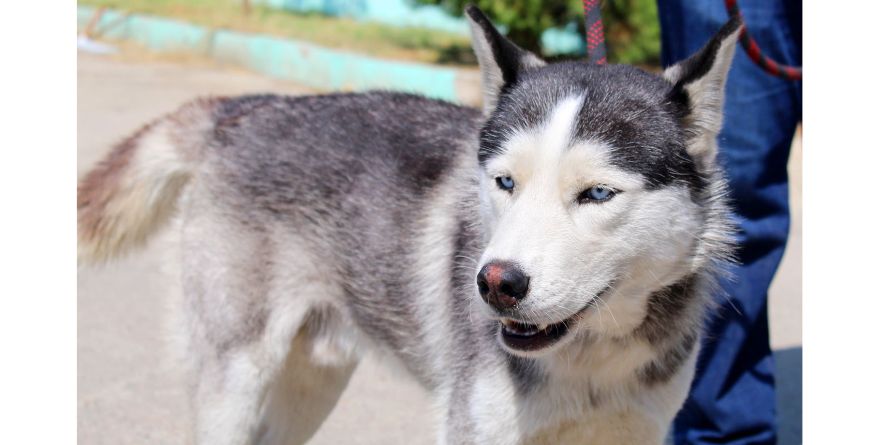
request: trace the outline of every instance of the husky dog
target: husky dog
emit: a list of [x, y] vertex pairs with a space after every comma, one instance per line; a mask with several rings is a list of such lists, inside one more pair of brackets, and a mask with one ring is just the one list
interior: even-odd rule
[[81, 258], [102, 261], [142, 243], [179, 209], [182, 218], [184, 301], [182, 309], [192, 378], [198, 444], [302, 443], [309, 439], [336, 403], [360, 356], [369, 349], [386, 352], [432, 392], [439, 417], [439, 444], [661, 444], [690, 387], [705, 312], [720, 265], [730, 257], [732, 233], [715, 139], [720, 127], [724, 85], [741, 24], [732, 20], [697, 54], [657, 76], [628, 66], [568, 62], [549, 65], [504, 38], [477, 8], [466, 9], [483, 78], [486, 99], [482, 111], [406, 94], [382, 92], [301, 97], [259, 96], [201, 99], [149, 124], [119, 145], [81, 181], [77, 203]]

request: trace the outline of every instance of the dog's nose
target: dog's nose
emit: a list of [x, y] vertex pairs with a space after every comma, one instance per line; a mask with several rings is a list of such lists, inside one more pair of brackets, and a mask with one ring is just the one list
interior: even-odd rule
[[529, 279], [516, 264], [508, 262], [499, 262], [495, 261], [485, 264], [477, 275], [477, 282], [480, 294], [484, 301], [497, 309], [502, 310], [515, 306], [519, 300], [525, 297], [529, 286]]

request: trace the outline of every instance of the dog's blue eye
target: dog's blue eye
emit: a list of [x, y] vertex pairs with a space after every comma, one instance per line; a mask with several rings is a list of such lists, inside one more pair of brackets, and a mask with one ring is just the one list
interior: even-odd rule
[[613, 197], [617, 192], [613, 189], [603, 185], [596, 185], [582, 192], [578, 197], [578, 202], [581, 204], [592, 202], [598, 203], [607, 201]]
[[500, 176], [496, 178], [496, 182], [499, 188], [506, 191], [512, 191], [515, 185], [513, 179], [509, 176]]

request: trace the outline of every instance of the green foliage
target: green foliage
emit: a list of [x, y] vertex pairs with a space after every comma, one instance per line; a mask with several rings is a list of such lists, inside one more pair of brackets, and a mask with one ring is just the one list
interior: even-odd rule
[[[539, 53], [541, 33], [546, 29], [576, 22], [581, 24], [580, 28], [583, 33], [584, 17], [582, 0], [417, 0], [421, 3], [441, 5], [455, 15], [461, 15], [465, 6], [470, 3], [475, 4], [481, 9], [495, 22], [507, 27], [507, 36], [523, 47]], [[658, 65], [660, 47], [656, 0], [603, 0], [602, 11], [609, 62], [651, 65]]]
[[540, 48], [540, 36], [543, 31], [548, 28], [561, 26], [571, 22], [581, 21], [583, 16], [583, 8], [581, 0], [417, 0], [421, 3], [432, 4], [439, 4], [455, 15], [461, 16], [466, 5], [472, 3], [476, 5], [495, 22], [507, 27], [507, 36], [521, 46], [534, 52], [538, 53]]
[[602, 11], [606, 43], [610, 62], [619, 63], [649, 65], [658, 66], [660, 54], [660, 29], [658, 19], [656, 0], [604, 0]]

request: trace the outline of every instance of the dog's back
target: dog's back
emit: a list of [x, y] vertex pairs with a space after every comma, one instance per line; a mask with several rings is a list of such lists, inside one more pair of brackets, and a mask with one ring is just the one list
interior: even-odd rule
[[197, 100], [149, 124], [117, 145], [82, 181], [78, 191], [78, 215], [81, 257], [88, 261], [109, 259], [141, 243], [170, 216], [182, 187], [196, 175], [221, 181], [218, 197], [234, 200], [243, 212], [254, 212], [271, 217], [302, 217], [306, 207], [323, 207], [311, 210], [325, 215], [306, 215], [313, 218], [359, 218], [361, 212], [390, 211], [400, 212], [424, 198], [459, 157], [469, 153], [480, 115], [475, 110], [401, 93], [373, 93], [364, 95], [346, 94], [305, 97], [286, 97], [270, 95]]

